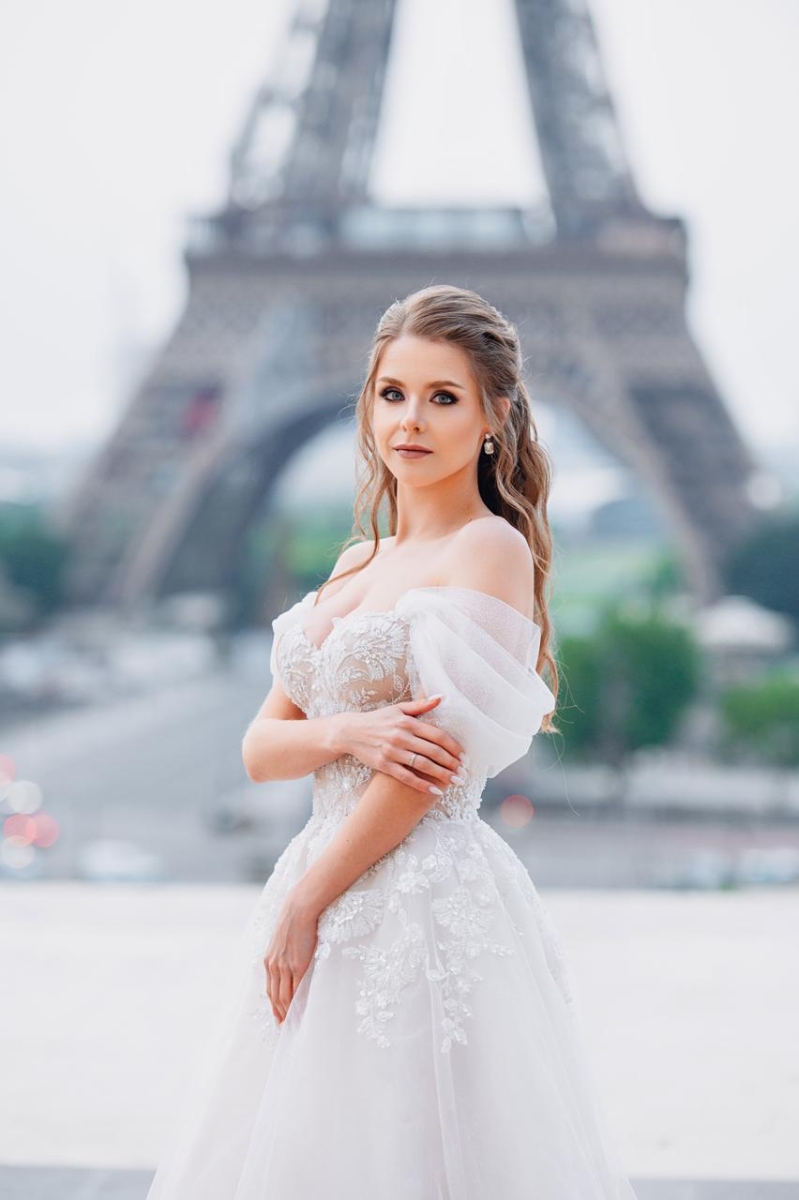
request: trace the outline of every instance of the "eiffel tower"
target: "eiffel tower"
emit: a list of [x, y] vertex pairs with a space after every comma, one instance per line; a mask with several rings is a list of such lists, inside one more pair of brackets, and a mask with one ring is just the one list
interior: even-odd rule
[[569, 407], [598, 439], [642, 479], [669, 526], [691, 589], [700, 601], [720, 595], [720, 559], [754, 519], [749, 481], [756, 469], [686, 327], [687, 233], [682, 219], [652, 214], [639, 199], [603, 70], [592, 20], [584, 0], [514, 0], [528, 91], [548, 195], [547, 207], [405, 208], [375, 205], [367, 191], [397, 0], [299, 0], [275, 71], [256, 92], [230, 157], [228, 194], [218, 211], [193, 219], [184, 251], [190, 289], [184, 313], [74, 495], [67, 517], [74, 548], [67, 590], [73, 603], [134, 605], [175, 591], [200, 588], [228, 593], [236, 587], [246, 529], [266, 502], [280, 471], [301, 445], [339, 417], [342, 401], [360, 390], [359, 368], [379, 316], [391, 300], [436, 280], [476, 288], [519, 325], [535, 378], [532, 394]]

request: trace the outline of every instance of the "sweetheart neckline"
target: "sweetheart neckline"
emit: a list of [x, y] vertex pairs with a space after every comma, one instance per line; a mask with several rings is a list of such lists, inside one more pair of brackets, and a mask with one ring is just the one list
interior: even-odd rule
[[[310, 638], [302, 622], [298, 622], [298, 628], [308, 646], [317, 653], [321, 653], [329, 640], [341, 624], [356, 616], [397, 615], [396, 610], [405, 597], [417, 592], [430, 592], [451, 590], [470, 593], [503, 606], [522, 620], [540, 631], [540, 625], [500, 598], [484, 592], [479, 589], [458, 585], [424, 585], [407, 589], [389, 608], [377, 610], [372, 609], [356, 608], [341, 616], [331, 616], [332, 627], [318, 645]], [[317, 589], [309, 592], [300, 603], [316, 595]]]
[[377, 615], [388, 616], [396, 616], [395, 605], [390, 608], [381, 610], [355, 609], [342, 616], [332, 616], [333, 625], [319, 645], [310, 638], [304, 626], [300, 622], [297, 626], [308, 647], [320, 654], [341, 624], [356, 616], [373, 616]]

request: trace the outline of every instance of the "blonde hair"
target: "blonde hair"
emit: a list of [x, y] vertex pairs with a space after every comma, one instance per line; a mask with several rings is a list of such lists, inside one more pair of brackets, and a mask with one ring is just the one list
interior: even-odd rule
[[[541, 674], [547, 668], [549, 686], [557, 698], [558, 672], [550, 647], [552, 628], [547, 609], [553, 546], [546, 507], [553, 473], [548, 454], [539, 441], [529, 396], [522, 375], [524, 367], [518, 334], [514, 325], [475, 291], [442, 284], [427, 287], [393, 303], [380, 318], [369, 355], [367, 374], [355, 407], [360, 464], [352, 535], [342, 548], [367, 537], [362, 518], [368, 513], [373, 549], [367, 560], [334, 577], [340, 579], [363, 570], [378, 553], [380, 538], [378, 520], [384, 498], [388, 501], [389, 537], [397, 531], [397, 482], [376, 450], [370, 419], [378, 367], [384, 348], [403, 334], [453, 344], [467, 352], [478, 387], [485, 416], [494, 431], [495, 454], [479, 454], [477, 472], [480, 496], [492, 512], [505, 518], [525, 536], [534, 560], [534, 619], [542, 630], [536, 667]], [[549, 713], [542, 722], [542, 731], [559, 732]], [[497, 398], [504, 395], [512, 402], [506, 419]], [[319, 586], [320, 593], [333, 578]]]

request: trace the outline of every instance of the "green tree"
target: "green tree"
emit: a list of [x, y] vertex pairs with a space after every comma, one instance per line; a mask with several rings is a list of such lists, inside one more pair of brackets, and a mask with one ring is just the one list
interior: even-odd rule
[[559, 650], [565, 701], [557, 716], [569, 751], [573, 751], [580, 757], [592, 756], [612, 764], [620, 764], [628, 753], [641, 747], [666, 744], [673, 736], [683, 712], [696, 693], [699, 686], [701, 655], [689, 631], [654, 611], [638, 617], [626, 614], [613, 606], [602, 615], [596, 632], [590, 637], [562, 639]]
[[662, 551], [654, 561], [645, 582], [645, 586], [653, 600], [657, 601], [677, 593], [686, 587], [684, 565], [672, 548], [668, 547]]
[[8, 505], [0, 509], [0, 558], [7, 578], [15, 586], [33, 597], [40, 615], [45, 617], [58, 609], [63, 599], [63, 574], [68, 554], [67, 542], [49, 527], [46, 517], [39, 508], [31, 506]]
[[601, 666], [596, 639], [571, 635], [560, 638], [557, 655], [559, 688], [556, 722], [562, 730], [568, 750], [577, 757], [587, 756], [595, 748], [599, 723], [599, 708], [601, 696]]
[[719, 697], [719, 708], [722, 721], [721, 752], [728, 758], [747, 758], [775, 765], [799, 767], [799, 680], [780, 670], [753, 683], [729, 686]]
[[722, 568], [728, 593], [743, 595], [776, 612], [786, 614], [799, 624], [799, 515], [792, 513], [782, 513], [760, 524], [730, 552]]

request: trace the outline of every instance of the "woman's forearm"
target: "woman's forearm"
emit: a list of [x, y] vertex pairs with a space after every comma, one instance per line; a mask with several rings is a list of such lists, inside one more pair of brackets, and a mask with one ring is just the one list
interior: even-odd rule
[[439, 798], [433, 794], [426, 794], [383, 773], [376, 772], [355, 807], [344, 820], [331, 841], [291, 890], [289, 903], [317, 916], [379, 859], [399, 845]]
[[347, 713], [338, 713], [330, 716], [295, 720], [270, 717], [261, 717], [253, 721], [244, 736], [242, 743], [242, 759], [249, 778], [255, 782], [301, 778], [348, 752]]

